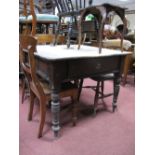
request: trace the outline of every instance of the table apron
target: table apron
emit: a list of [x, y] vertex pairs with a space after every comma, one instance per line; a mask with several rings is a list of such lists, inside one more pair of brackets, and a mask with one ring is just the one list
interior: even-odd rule
[[122, 61], [124, 60], [123, 56], [111, 56], [113, 57], [96, 58], [74, 59], [70, 60], [52, 61], [45, 61], [41, 59], [37, 61], [37, 73], [42, 77], [48, 81], [53, 81], [51, 82], [59, 83], [66, 80], [72, 80], [80, 78], [84, 78], [99, 74], [103, 73], [120, 72], [121, 70]]

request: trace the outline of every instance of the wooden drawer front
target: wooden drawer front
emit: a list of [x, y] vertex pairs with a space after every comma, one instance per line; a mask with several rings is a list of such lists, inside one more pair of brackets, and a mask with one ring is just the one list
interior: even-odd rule
[[92, 75], [100, 73], [115, 71], [120, 69], [120, 56], [116, 56], [114, 57], [98, 58], [93, 58], [77, 60], [70, 61], [69, 64], [68, 77], [79, 77], [83, 76], [83, 77]]

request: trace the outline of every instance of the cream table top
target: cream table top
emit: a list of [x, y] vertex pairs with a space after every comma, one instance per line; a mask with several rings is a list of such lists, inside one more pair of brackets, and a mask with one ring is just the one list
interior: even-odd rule
[[37, 45], [37, 53], [36, 51], [35, 55], [45, 59], [52, 60], [72, 59], [83, 58], [101, 57], [120, 55], [125, 55], [130, 54], [130, 52], [118, 50], [113, 49], [103, 48], [101, 53], [99, 55], [98, 47], [94, 47], [90, 46], [82, 45], [80, 49], [78, 51], [77, 47], [79, 46], [75, 45], [71, 45], [70, 49], [69, 47], [68, 49], [66, 45], [59, 45], [55, 46], [51, 45]]

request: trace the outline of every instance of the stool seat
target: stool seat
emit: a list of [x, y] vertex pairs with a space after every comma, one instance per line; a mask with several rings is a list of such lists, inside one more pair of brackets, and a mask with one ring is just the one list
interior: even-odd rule
[[108, 73], [110, 74], [102, 74], [91, 77], [91, 79], [95, 80], [96, 81], [109, 80], [110, 80], [114, 79], [114, 74], [112, 73]]

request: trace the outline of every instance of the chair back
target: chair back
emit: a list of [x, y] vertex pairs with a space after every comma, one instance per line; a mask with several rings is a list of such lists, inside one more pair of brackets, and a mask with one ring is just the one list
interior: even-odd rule
[[62, 16], [72, 15], [70, 14], [69, 13], [75, 12], [74, 13], [79, 11], [80, 9], [85, 8], [85, 7], [90, 5], [92, 4], [92, 0], [54, 0], [55, 2], [55, 4], [58, 10], [59, 14], [60, 15], [64, 15]]
[[36, 47], [37, 41], [34, 37], [25, 35], [26, 36], [22, 35], [24, 36], [20, 36], [20, 63], [23, 70], [28, 81], [30, 88], [32, 88], [32, 87], [40, 94], [44, 94], [43, 88], [41, 86], [36, 73], [36, 65], [34, 55], [35, 50], [36, 52]]
[[[54, 38], [55, 36], [51, 34], [36, 34], [35, 37], [37, 40], [37, 44], [41, 45], [52, 44], [54, 40]], [[65, 36], [58, 36], [58, 43], [60, 44], [64, 44], [65, 42]]]
[[[32, 27], [31, 34], [29, 31], [28, 25], [28, 21], [27, 19], [26, 21], [26, 30], [24, 34], [30, 34], [33, 36], [36, 34], [36, 26], [37, 20], [36, 22], [37, 18], [36, 20], [35, 8], [34, 1], [32, 0], [24, 0], [23, 3], [24, 7], [23, 5], [23, 14], [26, 18], [26, 20], [28, 16], [29, 14], [32, 15]], [[27, 8], [30, 7], [30, 9]]]
[[36, 24], [37, 23], [36, 19], [37, 21], [36, 16], [34, 9], [34, 1], [33, 0], [29, 0], [30, 6], [30, 12], [32, 16], [32, 29], [31, 34], [33, 37], [36, 33]]

